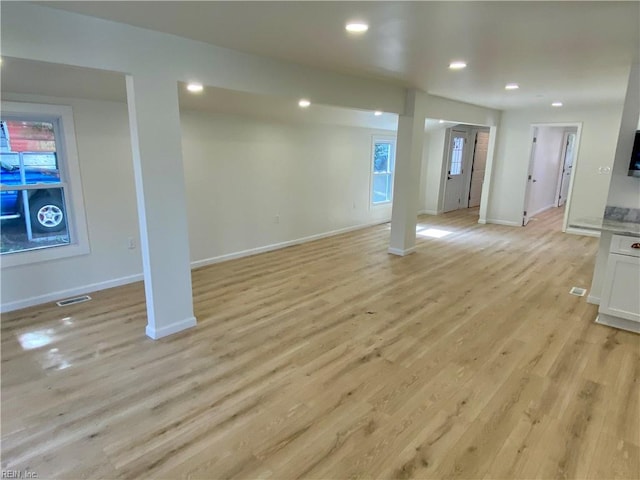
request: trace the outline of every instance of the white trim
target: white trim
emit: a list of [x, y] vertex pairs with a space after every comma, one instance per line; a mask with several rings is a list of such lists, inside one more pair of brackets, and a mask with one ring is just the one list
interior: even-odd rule
[[[521, 223], [510, 221], [495, 219], [486, 219], [483, 221], [487, 224], [494, 224], [508, 226], [521, 227], [522, 225]], [[482, 223], [480, 221], [480, 219], [478, 223]]]
[[70, 297], [81, 295], [120, 286], [144, 280], [142, 273], [133, 275], [95, 283], [82, 286], [70, 289], [57, 291], [42, 295], [28, 298], [0, 305], [0, 312], [4, 313], [50, 302], [56, 301]]
[[[143, 273], [114, 279], [65, 290], [61, 290], [0, 305], [0, 313], [5, 313], [74, 296], [81, 295], [136, 282], [144, 280]], [[344, 228], [283, 242], [204, 259], [190, 262], [191, 269], [196, 269], [205, 266], [230, 260], [263, 253], [313, 241], [381, 224], [388, 223], [391, 219], [386, 219]]]
[[416, 248], [415, 246], [408, 249], [404, 249], [404, 250], [392, 247], [388, 247], [388, 253], [393, 255], [402, 256], [406, 256], [411, 254], [415, 252]]
[[640, 323], [634, 321], [613, 316], [601, 313], [600, 312], [597, 318], [596, 317], [595, 323], [616, 328], [621, 329], [635, 333], [640, 333]]
[[60, 188], [64, 188], [67, 225], [71, 243], [67, 244], [9, 253], [2, 255], [1, 260], [2, 268], [7, 268], [91, 253], [90, 248], [84, 204], [75, 129], [72, 107], [64, 105], [57, 105], [2, 101], [1, 106], [3, 118], [13, 118], [43, 120], [56, 124], [56, 148], [58, 152], [58, 158], [63, 167], [60, 171], [62, 175]]
[[566, 229], [565, 233], [569, 234], [594, 237], [599, 237], [601, 236], [599, 231], [584, 229], [572, 227], [570, 227]]
[[[397, 136], [391, 135], [383, 135], [375, 134], [372, 135], [371, 148], [369, 160], [369, 210], [381, 207], [387, 207], [392, 205], [393, 199], [393, 191], [395, 179], [395, 167], [397, 143]], [[392, 147], [393, 168], [390, 173], [391, 177], [391, 200], [382, 202], [373, 203], [373, 189], [374, 177], [375, 179], [373, 162], [375, 151], [375, 143], [390, 143]]]
[[[534, 134], [534, 129], [540, 127], [577, 128], [574, 150], [574, 156], [571, 175], [569, 182], [569, 187], [564, 207], [565, 207], [562, 228], [562, 232], [567, 232], [568, 228], [573, 192], [573, 188], [575, 177], [575, 173], [580, 155], [580, 148], [583, 122], [576, 121], [576, 122], [542, 123], [530, 123], [530, 138], [532, 141]], [[527, 177], [531, 171], [532, 156], [532, 150], [533, 142], [531, 142], [529, 153], [529, 168], [527, 172]], [[527, 211], [527, 190], [525, 190], [525, 196], [523, 206], [523, 211]], [[526, 188], [530, 187], [527, 180]]]
[[587, 303], [598, 305], [600, 305], [600, 298], [590, 294], [590, 295], [587, 296]]
[[486, 219], [482, 218], [479, 218], [478, 221], [479, 224], [487, 224], [487, 223]]
[[245, 250], [208, 258], [191, 262], [192, 269], [198, 268], [226, 261], [272, 251], [321, 239], [381, 224], [388, 223], [391, 219], [387, 219], [359, 225], [344, 228], [287, 241], [255, 248]]
[[145, 330], [146, 335], [152, 339], [156, 340], [179, 332], [193, 327], [197, 324], [196, 318], [192, 316], [185, 319], [160, 328], [161, 329], [156, 329], [152, 326], [148, 324]]
[[545, 206], [529, 214], [528, 215], [528, 216], [530, 219], [536, 215], [537, 215], [552, 208], [559, 208], [554, 205], [556, 204], [551, 204], [546, 206]]
[[419, 215], [425, 214], [430, 215], [440, 215], [438, 214], [442, 213], [435, 210], [428, 209], [424, 210], [419, 211]]

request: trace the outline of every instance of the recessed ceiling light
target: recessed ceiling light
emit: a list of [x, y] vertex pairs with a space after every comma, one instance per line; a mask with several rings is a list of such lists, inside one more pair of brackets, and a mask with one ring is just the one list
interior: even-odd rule
[[442, 119], [440, 119], [439, 122], [441, 124], [446, 122]]
[[305, 108], [309, 107], [311, 103], [309, 100], [305, 99], [301, 99], [300, 101], [299, 99], [298, 105], [303, 108]]
[[193, 93], [198, 93], [203, 91], [203, 85], [198, 83], [189, 83], [187, 86], [187, 90]]
[[360, 22], [351, 22], [346, 25], [345, 28], [348, 32], [355, 33], [363, 33], [367, 31], [369, 27], [366, 23]]
[[465, 68], [467, 66], [466, 62], [460, 61], [454, 61], [449, 64], [449, 68], [452, 69], [456, 70]]
[[553, 102], [551, 105], [551, 106], [556, 107], [562, 107], [563, 105], [563, 103], [561, 102]]
[[519, 89], [519, 85], [516, 83], [508, 83], [510, 84], [506, 84], [505, 87], [506, 90], [514, 90]]
[[381, 111], [375, 111], [374, 114], [376, 116], [380, 116], [384, 113]]

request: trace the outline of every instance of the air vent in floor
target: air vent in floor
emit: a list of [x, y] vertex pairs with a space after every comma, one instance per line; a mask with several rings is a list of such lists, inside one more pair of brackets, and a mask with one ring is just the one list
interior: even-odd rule
[[66, 306], [78, 303], [86, 302], [91, 300], [91, 297], [87, 295], [67, 299], [56, 302], [58, 306]]
[[585, 295], [587, 290], [583, 288], [577, 287], [572, 287], [572, 288], [569, 293], [576, 296], [581, 296], [581, 297]]

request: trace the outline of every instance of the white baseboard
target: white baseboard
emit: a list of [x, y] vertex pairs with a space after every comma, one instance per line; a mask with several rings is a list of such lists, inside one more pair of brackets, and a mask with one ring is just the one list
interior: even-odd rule
[[415, 252], [415, 246], [408, 249], [401, 249], [390, 247], [388, 249], [388, 253], [399, 256], [406, 256], [410, 254]]
[[510, 226], [521, 227], [522, 225], [521, 223], [517, 222], [503, 220], [495, 219], [487, 219], [486, 218], [485, 223], [490, 224], [495, 224], [499, 225]]
[[75, 288], [57, 291], [43, 295], [31, 297], [25, 299], [7, 303], [0, 305], [0, 312], [4, 313], [50, 302], [57, 301], [67, 298], [94, 292], [127, 284], [143, 280], [143, 273], [133, 275], [96, 283], [85, 285]]
[[478, 219], [478, 223], [481, 224], [487, 224], [487, 220], [483, 218], [479, 218], [481, 219]]
[[597, 297], [592, 295], [588, 295], [587, 298], [587, 303], [598, 305], [600, 305], [600, 297]]
[[191, 262], [191, 268], [193, 269], [234, 259], [245, 257], [276, 250], [317, 240], [381, 224], [388, 223], [390, 220], [383, 220], [370, 223], [353, 226], [313, 235], [292, 240], [264, 246], [204, 259]]
[[596, 319], [595, 322], [599, 324], [616, 328], [621, 329], [635, 333], [640, 333], [640, 323], [633, 321], [600, 313]]
[[157, 329], [156, 329], [151, 325], [148, 324], [145, 331], [147, 336], [155, 340], [193, 327], [197, 324], [196, 318], [192, 316], [188, 318]]
[[428, 210], [423, 210], [419, 213], [421, 214], [436, 215], [440, 215], [438, 214], [442, 213], [435, 210], [426, 209]]
[[556, 206], [555, 204], [551, 204], [546, 206], [545, 206], [529, 214], [529, 216], [530, 218], [536, 215], [548, 210], [552, 208], [555, 208]]
[[568, 227], [565, 232], [565, 233], [584, 236], [596, 237], [600, 237], [600, 232], [598, 231], [591, 230], [572, 227]]
[[[71, 297], [107, 289], [143, 280], [143, 273], [133, 275], [81, 286], [76, 288], [56, 291], [43, 295], [31, 297], [16, 301], [0, 304], [0, 313], [4, 313]], [[316, 240], [385, 223], [390, 220], [383, 220], [344, 228], [293, 240], [228, 254], [191, 262], [192, 269], [233, 259], [254, 255]]]

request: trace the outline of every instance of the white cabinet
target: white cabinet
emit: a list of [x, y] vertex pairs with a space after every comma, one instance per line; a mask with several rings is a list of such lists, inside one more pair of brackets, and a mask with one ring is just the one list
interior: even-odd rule
[[608, 258], [599, 311], [600, 315], [599, 322], [640, 332], [640, 239], [635, 237], [614, 235], [611, 241], [610, 252]]

